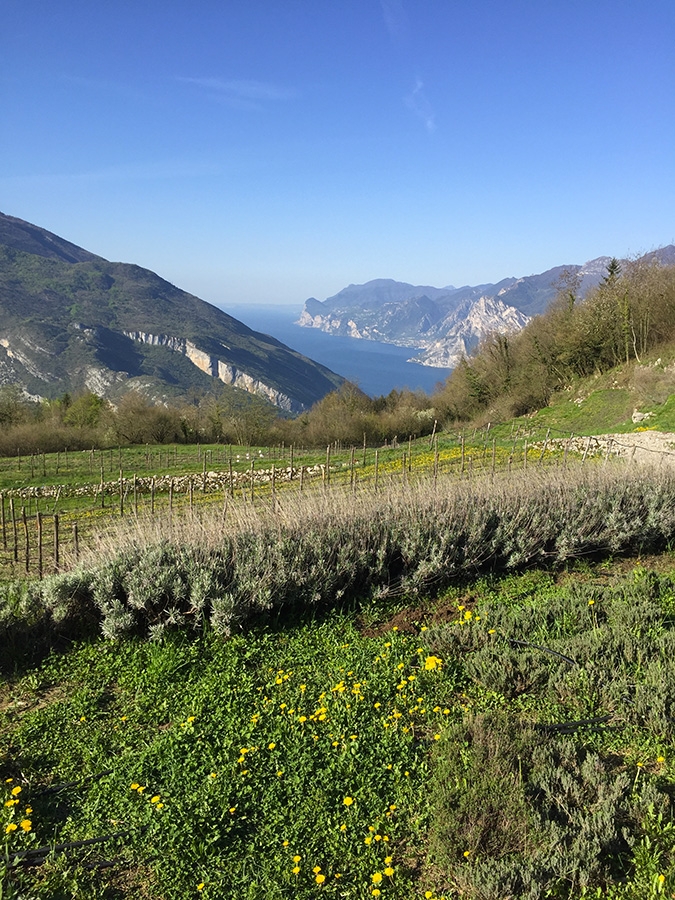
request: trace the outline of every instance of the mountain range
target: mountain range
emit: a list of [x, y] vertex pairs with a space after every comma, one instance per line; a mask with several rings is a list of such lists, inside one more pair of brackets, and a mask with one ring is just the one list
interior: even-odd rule
[[[388, 279], [376, 279], [360, 285], [350, 285], [322, 302], [314, 298], [307, 299], [297, 324], [333, 334], [378, 341], [414, 348], [418, 351], [409, 361], [429, 366], [453, 368], [490, 332], [510, 333], [521, 329], [531, 317], [544, 311], [565, 282], [575, 284], [578, 295], [582, 297], [599, 284], [606, 272], [611, 257], [601, 256], [582, 265], [557, 266], [542, 273], [519, 278], [511, 277], [494, 284], [436, 287], [403, 283]], [[662, 264], [675, 264], [675, 245], [670, 245], [645, 256], [657, 258]]]
[[153, 400], [164, 400], [192, 389], [201, 393], [236, 388], [262, 397], [291, 414], [307, 408], [343, 383], [344, 379], [267, 335], [255, 332], [223, 311], [167, 282], [154, 272], [134, 265], [109, 261], [23, 220], [0, 213], [0, 384], [18, 384], [32, 397], [51, 398], [67, 392], [88, 390], [113, 399], [130, 390], [140, 390]]

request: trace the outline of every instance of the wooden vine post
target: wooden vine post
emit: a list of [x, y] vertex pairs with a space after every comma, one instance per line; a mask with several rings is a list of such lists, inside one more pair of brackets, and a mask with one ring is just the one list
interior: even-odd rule
[[30, 547], [28, 526], [25, 506], [22, 506], [21, 511], [21, 516], [23, 525], [24, 535], [25, 559], [25, 569], [28, 574], [30, 566]]
[[10, 496], [10, 515], [12, 523], [13, 541], [13, 559], [15, 563], [18, 562], [18, 539], [16, 515], [14, 502], [14, 498]]
[[60, 566], [60, 549], [59, 542], [60, 538], [59, 527], [59, 516], [56, 512], [53, 517], [54, 554], [54, 571], [58, 573]]
[[42, 514], [38, 511], [36, 515], [37, 537], [38, 568], [38, 576], [41, 580], [43, 576], [43, 523]]

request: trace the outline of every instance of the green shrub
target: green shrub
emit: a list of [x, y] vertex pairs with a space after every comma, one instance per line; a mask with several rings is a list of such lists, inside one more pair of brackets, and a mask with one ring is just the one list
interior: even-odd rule
[[631, 873], [633, 847], [642, 833], [642, 822], [650, 808], [670, 814], [670, 799], [644, 778], [639, 785], [626, 771], [622, 758], [611, 754], [600, 755], [569, 738], [559, 739], [537, 733], [504, 710], [494, 710], [448, 728], [437, 750], [432, 792], [431, 856], [462, 895], [477, 900], [578, 896], [583, 889], [623, 879]]

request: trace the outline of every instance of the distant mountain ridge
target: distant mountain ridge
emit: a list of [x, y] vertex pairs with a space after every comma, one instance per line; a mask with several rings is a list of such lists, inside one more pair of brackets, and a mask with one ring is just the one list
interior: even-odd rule
[[206, 392], [217, 382], [261, 396], [287, 412], [300, 412], [343, 383], [344, 379], [272, 338], [256, 332], [219, 309], [174, 286], [151, 271], [135, 265], [111, 262], [28, 222], [0, 213], [0, 384], [19, 383], [29, 395], [48, 398], [85, 389], [113, 398], [133, 388], [158, 399], [195, 388]]
[[[532, 316], [543, 312], [556, 295], [563, 279], [577, 279], [579, 295], [583, 296], [600, 283], [611, 257], [601, 256], [582, 265], [557, 266], [542, 273], [519, 278], [506, 278], [496, 284], [440, 288], [414, 285], [387, 279], [376, 279], [360, 285], [350, 285], [322, 302], [312, 297], [306, 301], [298, 322], [300, 326], [316, 328], [328, 333], [390, 343], [422, 350], [409, 361], [431, 366], [453, 368], [490, 332], [508, 333], [520, 330]], [[671, 245], [645, 255], [647, 259], [655, 258], [664, 264], [675, 264], [675, 246]]]

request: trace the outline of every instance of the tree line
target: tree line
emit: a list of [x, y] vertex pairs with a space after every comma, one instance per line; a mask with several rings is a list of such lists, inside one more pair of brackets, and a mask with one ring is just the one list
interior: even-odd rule
[[352, 383], [345, 383], [340, 389], [328, 395], [303, 414], [293, 419], [282, 416], [264, 400], [234, 390], [159, 404], [133, 390], [113, 403], [89, 391], [38, 402], [26, 398], [19, 385], [0, 386], [0, 456], [43, 452], [124, 446], [136, 444], [213, 443], [260, 446], [282, 444], [311, 447], [323, 447], [337, 442], [346, 446], [378, 443], [430, 433], [435, 425], [430, 398], [422, 392], [392, 391], [389, 395], [372, 399]]

